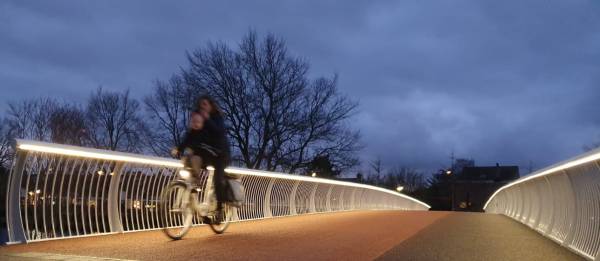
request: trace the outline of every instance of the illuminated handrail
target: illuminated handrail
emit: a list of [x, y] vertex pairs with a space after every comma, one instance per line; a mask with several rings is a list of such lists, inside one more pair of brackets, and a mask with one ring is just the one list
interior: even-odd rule
[[[162, 214], [158, 201], [163, 190], [183, 165], [177, 160], [33, 141], [17, 140], [17, 152], [9, 178], [7, 194], [7, 223], [10, 243], [23, 242], [157, 229], [167, 226], [180, 226], [182, 221]], [[312, 213], [370, 209], [427, 210], [429, 205], [397, 192], [363, 184], [286, 174], [237, 168], [226, 168], [227, 172], [240, 174], [246, 189], [246, 201], [234, 214], [233, 220], [249, 220]], [[201, 218], [195, 217], [194, 224], [201, 224]], [[201, 180], [202, 189], [207, 180]]]
[[569, 160], [561, 162], [521, 178], [502, 187], [493, 193], [484, 206], [486, 212], [506, 215], [526, 225], [545, 236], [580, 255], [590, 260], [600, 260], [600, 148], [581, 155]]

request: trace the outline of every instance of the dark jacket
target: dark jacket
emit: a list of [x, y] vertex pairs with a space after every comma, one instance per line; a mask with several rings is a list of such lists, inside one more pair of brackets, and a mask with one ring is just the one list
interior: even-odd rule
[[205, 121], [203, 131], [206, 131], [207, 144], [215, 148], [219, 151], [220, 157], [229, 158], [230, 154], [230, 150], [229, 143], [227, 136], [227, 131], [225, 126], [224, 119], [221, 115], [211, 115], [209, 119]]
[[217, 157], [221, 153], [218, 148], [216, 148], [210, 145], [208, 133], [205, 129], [197, 130], [189, 129], [186, 133], [181, 144], [177, 147], [181, 154], [187, 148], [192, 149], [196, 155]]

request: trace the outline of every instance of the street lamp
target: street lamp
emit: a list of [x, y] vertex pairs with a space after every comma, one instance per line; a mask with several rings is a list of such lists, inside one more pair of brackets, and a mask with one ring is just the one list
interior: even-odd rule
[[[455, 199], [455, 192], [456, 188], [455, 187], [455, 183], [456, 175], [452, 175], [453, 173], [452, 169], [449, 169], [445, 171], [445, 172], [447, 176], [451, 176], [450, 180], [451, 182], [451, 210], [454, 211]], [[453, 165], [452, 167], [454, 167]]]
[[311, 175], [312, 177], [316, 177], [317, 175], [316, 171], [315, 173], [314, 171]]
[[400, 192], [405, 188], [402, 186], [397, 186], [396, 190], [399, 192]]

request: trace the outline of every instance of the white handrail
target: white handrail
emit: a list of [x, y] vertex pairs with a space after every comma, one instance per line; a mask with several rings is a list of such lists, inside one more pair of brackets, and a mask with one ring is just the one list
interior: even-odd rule
[[600, 148], [553, 165], [521, 178], [502, 187], [493, 193], [484, 206], [486, 212], [506, 215], [528, 226], [565, 247], [590, 260], [600, 260]]
[[[178, 160], [34, 141], [17, 140], [17, 152], [9, 178], [9, 185], [7, 193], [7, 222], [10, 242], [24, 242], [155, 229], [167, 226], [179, 226], [181, 221], [167, 215], [161, 215], [158, 202], [163, 189], [175, 177], [175, 173], [183, 166]], [[234, 215], [234, 220], [248, 220], [311, 213], [371, 209], [428, 210], [429, 205], [398, 192], [363, 184], [280, 173], [229, 167], [226, 172], [241, 174], [246, 190], [246, 202]], [[194, 218], [194, 224], [201, 224], [201, 218]], [[201, 180], [203, 188], [207, 180]]]

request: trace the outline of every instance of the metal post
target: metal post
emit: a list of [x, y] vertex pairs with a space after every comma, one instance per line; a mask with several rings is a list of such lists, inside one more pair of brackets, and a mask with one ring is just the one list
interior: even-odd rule
[[24, 169], [24, 165], [28, 155], [28, 151], [19, 151], [18, 149], [15, 161], [13, 163], [13, 167], [9, 176], [6, 205], [7, 209], [6, 218], [8, 237], [8, 242], [13, 243], [19, 243], [26, 242], [26, 237], [21, 217], [21, 199], [20, 195], [21, 189], [21, 181]]
[[562, 172], [567, 178], [568, 182], [569, 183], [567, 187], [568, 187], [570, 191], [572, 196], [574, 209], [573, 213], [572, 218], [569, 223], [568, 231], [567, 235], [562, 243], [563, 246], [569, 247], [569, 246], [572, 242], [574, 238], [576, 225], [575, 223], [578, 221], [578, 215], [579, 217], [577, 194], [574, 187], [573, 186], [573, 181], [572, 179], [564, 169]]
[[[543, 188], [540, 188], [540, 186], [536, 186], [537, 189], [536, 189], [538, 197], [538, 202], [539, 204], [536, 216], [535, 222], [536, 223], [532, 224], [532, 228], [537, 230], [538, 226], [539, 228], [540, 221], [542, 218], [542, 210], [546, 207], [541, 204], [544, 202], [544, 197]], [[541, 186], [544, 186], [544, 183], [542, 183]]]
[[[547, 236], [549, 236], [552, 232], [554, 225], [555, 221], [556, 211], [554, 201], [555, 203], [554, 195], [555, 197], [556, 193], [551, 193], [552, 197], [551, 204], [552, 209], [549, 222], [545, 232], [543, 233]], [[544, 178], [547, 182], [548, 185], [550, 189], [550, 191], [554, 191], [554, 189], [552, 187], [552, 181], [551, 183], [547, 176], [544, 176]]]
[[333, 188], [336, 185], [330, 185], [330, 187], [326, 195], [326, 212], [330, 212], [332, 211], [331, 206], [331, 195]]
[[275, 181], [275, 178], [271, 178], [267, 187], [265, 194], [265, 198], [263, 208], [264, 217], [267, 218], [268, 218], [272, 217], [272, 213], [270, 205], [271, 200], [271, 196], [273, 185]]
[[315, 197], [317, 189], [319, 185], [320, 184], [315, 182], [314, 185], [314, 187], [311, 192], [309, 200], [309, 213], [316, 213], [316, 208]]
[[121, 219], [120, 213], [120, 182], [124, 163], [117, 162], [113, 171], [114, 173], [109, 185], [108, 196], [107, 208], [108, 216], [108, 220], [111, 232], [116, 232], [121, 233], [124, 231]]
[[293, 186], [289, 199], [289, 211], [290, 215], [297, 215], [296, 204], [295, 205], [296, 199], [297, 190], [301, 182], [302, 181], [296, 181]]

